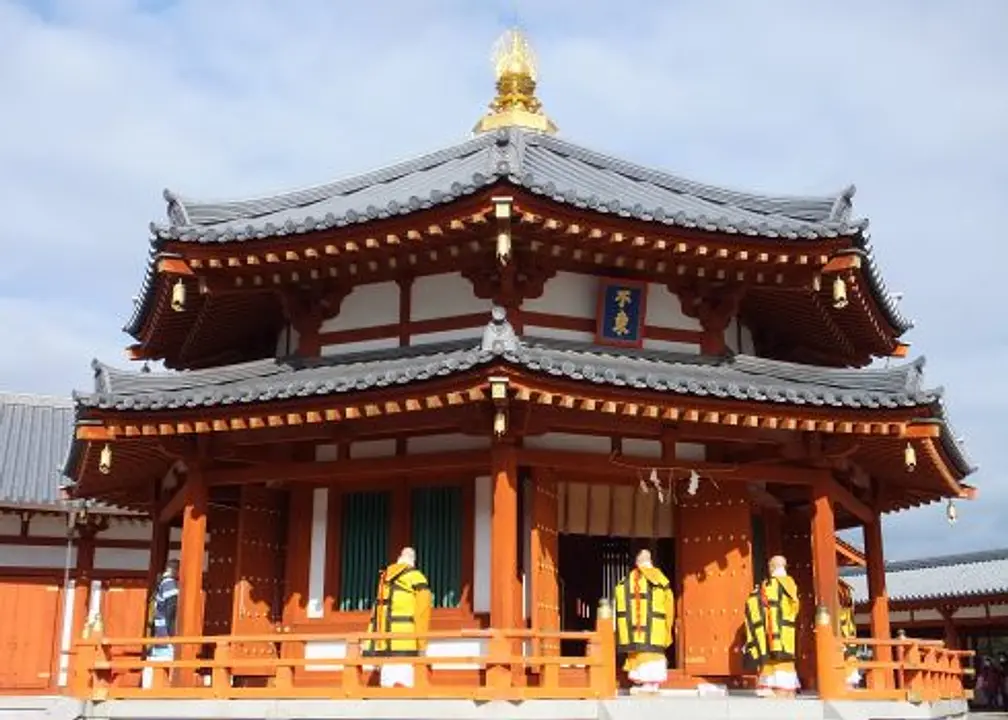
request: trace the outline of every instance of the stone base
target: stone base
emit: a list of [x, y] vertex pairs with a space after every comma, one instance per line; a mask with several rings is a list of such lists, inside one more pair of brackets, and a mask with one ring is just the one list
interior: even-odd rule
[[237, 720], [639, 720], [643, 717], [672, 717], [702, 720], [965, 720], [967, 713], [966, 701], [914, 704], [903, 702], [844, 701], [824, 702], [812, 697], [800, 697], [794, 700], [757, 698], [751, 693], [735, 693], [720, 697], [705, 697], [674, 690], [675, 695], [643, 696], [624, 696], [608, 700], [534, 700], [514, 703], [501, 701], [481, 703], [463, 700], [187, 700], [117, 700], [85, 703], [62, 697], [0, 697], [0, 718], [67, 720], [207, 720], [222, 718]]

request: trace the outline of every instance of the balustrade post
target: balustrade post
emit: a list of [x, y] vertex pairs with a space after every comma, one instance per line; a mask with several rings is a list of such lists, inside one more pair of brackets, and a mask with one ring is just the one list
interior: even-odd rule
[[71, 655], [70, 689], [73, 696], [84, 700], [89, 697], [93, 679], [93, 669], [97, 655], [96, 648], [90, 636], [90, 627], [85, 627], [82, 637], [74, 644]]
[[590, 660], [589, 673], [590, 692], [596, 697], [604, 698], [615, 697], [617, 690], [615, 633], [611, 608], [607, 599], [603, 598], [599, 603], [596, 621], [596, 626], [591, 639], [589, 655]]
[[830, 612], [828, 607], [821, 605], [816, 610], [815, 616], [816, 676], [819, 697], [824, 700], [840, 699], [844, 695], [842, 670], [842, 653], [837, 639], [834, 632]]
[[499, 631], [494, 631], [489, 641], [488, 656], [486, 670], [486, 683], [488, 694], [491, 698], [503, 698], [507, 690], [512, 686], [511, 653], [511, 642], [505, 634]]
[[361, 656], [360, 639], [356, 637], [348, 637], [346, 641], [346, 652], [342, 675], [342, 688], [343, 696], [349, 698], [355, 698], [360, 696], [361, 686], [361, 667], [359, 663]]
[[231, 684], [231, 674], [230, 669], [227, 664], [230, 660], [231, 655], [230, 650], [230, 643], [223, 641], [219, 641], [214, 648], [214, 665], [211, 671], [211, 684], [214, 697], [220, 698], [224, 698], [228, 696]]

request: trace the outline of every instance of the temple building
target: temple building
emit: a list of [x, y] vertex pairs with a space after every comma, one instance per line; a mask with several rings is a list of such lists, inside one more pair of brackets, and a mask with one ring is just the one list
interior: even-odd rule
[[[223, 694], [265, 683], [281, 692], [363, 692], [369, 680], [345, 672], [358, 658], [380, 571], [405, 546], [413, 546], [434, 593], [429, 656], [447, 659], [433, 666], [429, 683], [449, 694], [486, 683], [573, 698], [567, 680], [582, 670], [599, 683], [590, 646], [603, 602], [643, 547], [674, 583], [677, 612], [668, 686], [752, 685], [741, 651], [744, 603], [771, 555], [784, 552], [802, 595], [798, 665], [804, 688], [821, 690], [833, 657], [819, 657], [816, 618], [836, 617], [840, 529], [863, 527], [871, 636], [890, 638], [881, 525], [883, 514], [972, 497], [971, 464], [949, 424], [939, 391], [926, 386], [923, 359], [909, 360], [909, 328], [874, 259], [866, 222], [853, 211], [854, 186], [823, 196], [756, 194], [703, 184], [602, 154], [564, 139], [536, 97], [536, 63], [522, 35], [509, 32], [497, 50], [495, 99], [468, 141], [405, 162], [319, 186], [246, 200], [207, 202], [166, 190], [167, 223], [151, 225], [150, 262], [127, 330], [134, 361], [163, 361], [166, 372], [128, 371], [95, 361], [95, 387], [74, 395], [75, 434], [65, 469], [72, 495], [153, 518], [149, 576], [163, 568], [173, 530], [180, 541], [180, 637], [228, 637], [226, 691], [216, 668], [204, 678]], [[528, 666], [504, 676], [458, 660], [495, 653], [493, 632], [527, 633]], [[105, 692], [143, 691], [114, 664], [94, 667]], [[181, 660], [212, 662], [222, 644], [186, 645]], [[871, 688], [903, 692], [891, 670], [881, 669]], [[190, 672], [178, 674], [174, 683], [199, 685]], [[881, 644], [875, 658], [891, 662], [890, 646]]]

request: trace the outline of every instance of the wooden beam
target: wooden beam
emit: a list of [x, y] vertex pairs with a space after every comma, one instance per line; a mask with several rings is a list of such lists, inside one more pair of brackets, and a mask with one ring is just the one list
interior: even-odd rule
[[207, 476], [210, 486], [239, 485], [249, 483], [261, 483], [269, 481], [298, 482], [341, 481], [404, 474], [440, 473], [452, 470], [485, 470], [489, 461], [488, 450], [471, 450], [458, 452], [440, 452], [394, 457], [349, 459], [320, 462], [291, 462], [269, 463], [241, 469], [215, 470]]
[[160, 257], [157, 262], [157, 271], [160, 273], [175, 275], [192, 276], [194, 272], [184, 259], [178, 258]]
[[875, 521], [876, 518], [875, 514], [870, 506], [853, 495], [853, 493], [843, 486], [831, 477], [826, 483], [831, 499], [853, 515], [864, 524], [868, 524]]
[[172, 496], [167, 501], [162, 504], [157, 516], [157, 522], [160, 524], [168, 523], [175, 519], [185, 508], [189, 498], [189, 481], [188, 475], [180, 479], [181, 481]]
[[[639, 472], [661, 465], [662, 461], [652, 458], [621, 455], [615, 459], [619, 464], [612, 462], [609, 455], [598, 453], [541, 449], [519, 448], [517, 451], [520, 465], [547, 467], [559, 470], [567, 470], [588, 475], [635, 475]], [[687, 470], [692, 469], [703, 477], [711, 477], [720, 482], [756, 481], [795, 485], [808, 485], [815, 481], [819, 469], [772, 463], [737, 464], [684, 460], [674, 463]]]

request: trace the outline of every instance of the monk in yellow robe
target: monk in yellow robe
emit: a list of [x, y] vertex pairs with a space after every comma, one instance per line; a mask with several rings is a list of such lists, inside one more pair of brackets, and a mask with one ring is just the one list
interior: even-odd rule
[[[838, 629], [840, 638], [845, 640], [858, 637], [854, 615], [854, 606], [851, 586], [841, 579], [838, 582]], [[852, 645], [844, 645], [844, 658], [848, 665], [849, 671], [845, 681], [850, 687], [855, 688], [859, 686], [861, 679], [861, 672], [852, 664], [857, 654], [856, 648]]]
[[757, 694], [763, 697], [794, 697], [800, 686], [795, 663], [796, 657], [796, 636], [799, 601], [797, 585], [787, 573], [786, 559], [780, 555], [772, 557], [768, 563], [769, 577], [748, 596], [745, 609], [746, 643], [745, 652], [749, 660], [756, 664], [759, 669]]
[[[432, 602], [430, 587], [426, 577], [415, 568], [416, 556], [414, 548], [406, 547], [401, 552], [397, 561], [384, 569], [379, 577], [375, 603], [368, 631], [398, 634], [404, 636], [385, 639], [368, 640], [364, 643], [363, 654], [369, 656], [394, 657], [417, 657], [426, 647], [426, 642], [415, 635], [428, 633]], [[403, 663], [386, 663], [381, 666], [380, 683], [382, 687], [414, 687], [415, 665]]]
[[637, 554], [634, 569], [615, 587], [614, 598], [617, 652], [626, 653], [626, 659], [623, 667], [632, 683], [642, 692], [656, 693], [667, 678], [666, 648], [673, 642], [674, 604], [673, 593], [668, 579], [661, 570], [653, 566], [650, 551], [644, 549]]

